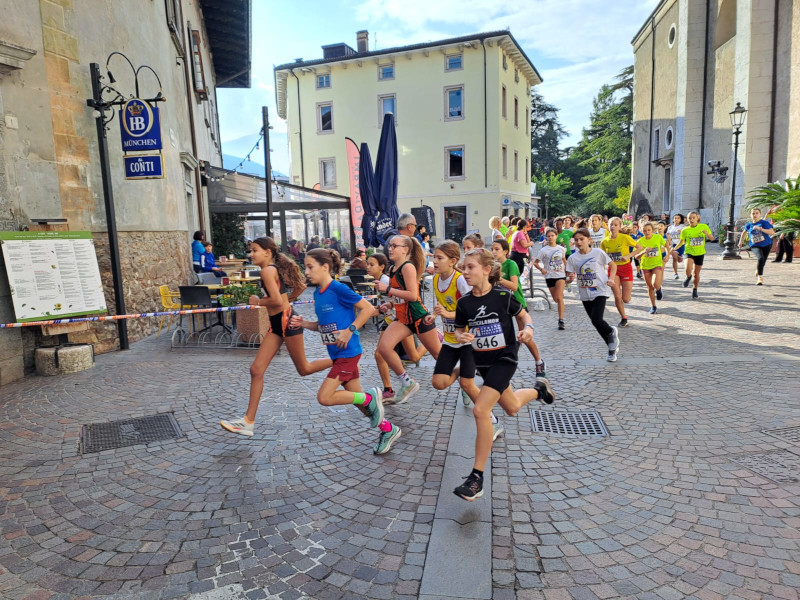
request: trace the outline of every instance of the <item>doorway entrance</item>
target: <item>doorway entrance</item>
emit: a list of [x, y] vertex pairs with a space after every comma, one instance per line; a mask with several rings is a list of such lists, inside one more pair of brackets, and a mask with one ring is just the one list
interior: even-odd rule
[[444, 225], [444, 239], [450, 239], [460, 244], [467, 233], [468, 217], [468, 205], [444, 205], [442, 208], [444, 215], [443, 221]]

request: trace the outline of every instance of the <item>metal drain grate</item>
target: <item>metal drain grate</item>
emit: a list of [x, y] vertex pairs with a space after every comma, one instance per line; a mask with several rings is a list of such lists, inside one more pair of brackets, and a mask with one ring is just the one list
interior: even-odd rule
[[790, 443], [800, 445], [800, 426], [795, 426], [791, 427], [781, 428], [766, 430], [761, 431], [764, 433]]
[[84, 454], [100, 452], [107, 450], [148, 443], [155, 441], [180, 437], [183, 435], [177, 422], [172, 413], [164, 413], [146, 417], [128, 419], [105, 423], [99, 423], [83, 425], [80, 443], [80, 453]]
[[583, 412], [562, 412], [530, 409], [530, 414], [534, 432], [544, 433], [567, 436], [609, 436], [608, 431], [599, 413], [595, 411]]
[[786, 450], [779, 451], [740, 455], [733, 457], [734, 461], [757, 474], [769, 479], [777, 483], [800, 483], [800, 457]]

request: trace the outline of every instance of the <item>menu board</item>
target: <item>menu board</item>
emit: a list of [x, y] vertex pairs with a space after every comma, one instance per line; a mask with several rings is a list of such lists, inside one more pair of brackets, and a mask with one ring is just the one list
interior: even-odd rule
[[107, 312], [104, 293], [91, 232], [83, 231], [0, 232], [0, 244], [2, 248], [17, 322], [45, 320]]

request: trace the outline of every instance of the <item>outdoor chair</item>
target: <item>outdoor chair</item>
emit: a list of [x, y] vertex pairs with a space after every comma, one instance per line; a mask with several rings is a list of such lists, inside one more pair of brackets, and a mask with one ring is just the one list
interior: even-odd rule
[[[203, 286], [179, 286], [181, 305], [182, 308], [212, 308], [214, 304], [208, 288]], [[202, 333], [203, 331], [210, 330], [214, 325], [218, 325], [230, 332], [230, 328], [221, 321], [222, 313], [217, 313], [217, 320], [209, 325], [205, 325], [207, 321], [205, 313], [203, 316], [205, 326], [195, 333]], [[195, 315], [191, 315], [193, 329], [196, 329]]]
[[197, 283], [194, 285], [212, 284], [216, 284], [221, 282], [221, 278], [216, 276], [214, 273], [203, 272], [196, 274], [198, 279]]
[[[179, 310], [181, 308], [180, 297], [180, 293], [171, 291], [168, 285], [163, 285], [159, 287], [162, 306], [165, 311]], [[160, 317], [157, 339], [159, 337], [164, 322], [165, 316]], [[169, 315], [167, 323], [167, 332], [169, 332], [173, 315]]]

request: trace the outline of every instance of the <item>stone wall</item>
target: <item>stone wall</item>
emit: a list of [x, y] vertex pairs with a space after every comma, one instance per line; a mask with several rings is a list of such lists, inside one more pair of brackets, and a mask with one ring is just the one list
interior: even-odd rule
[[[159, 289], [159, 285], [169, 285], [171, 290], [177, 291], [178, 285], [185, 285], [190, 281], [191, 267], [190, 245], [186, 231], [157, 232], [148, 231], [144, 232], [119, 232], [119, 247], [125, 297], [125, 308], [127, 313], [153, 312], [162, 310]], [[91, 324], [88, 331], [69, 334], [70, 341], [93, 343], [97, 354], [118, 349], [117, 322], [110, 321]], [[114, 314], [115, 303], [107, 234], [99, 233], [94, 238], [109, 314]], [[135, 342], [157, 331], [159, 318], [143, 318], [127, 320], [129, 340]]]

